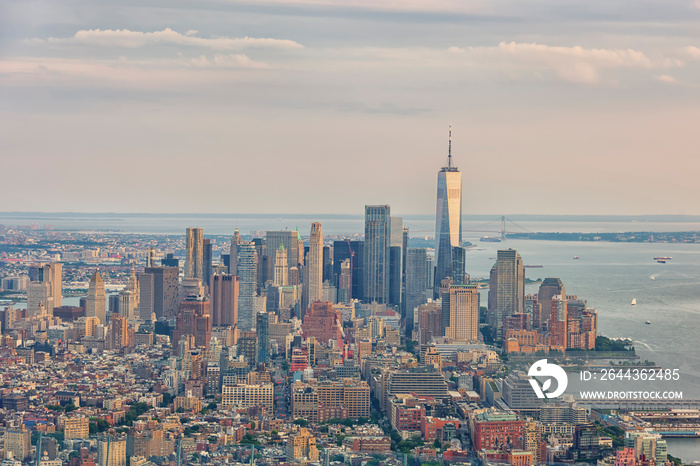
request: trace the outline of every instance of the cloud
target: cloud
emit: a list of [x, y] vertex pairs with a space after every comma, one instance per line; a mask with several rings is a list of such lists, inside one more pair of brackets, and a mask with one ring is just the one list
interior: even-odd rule
[[691, 8], [699, 9], [700, 11], [700, 0], [693, 0], [690, 5]]
[[451, 47], [448, 51], [454, 54], [465, 56], [469, 59], [504, 67], [521, 71], [525, 70], [530, 72], [549, 71], [566, 81], [578, 83], [596, 84], [602, 81], [600, 74], [602, 70], [614, 68], [627, 68], [648, 69], [667, 68], [684, 65], [682, 61], [663, 58], [659, 59], [651, 59], [642, 52], [631, 49], [587, 49], [580, 46], [553, 46], [535, 43], [501, 42], [495, 47], [473, 47], [465, 48]]
[[93, 29], [77, 31], [72, 37], [62, 38], [51, 37], [47, 39], [30, 39], [29, 43], [69, 44], [104, 47], [125, 48], [139, 48], [154, 45], [167, 45], [200, 47], [221, 50], [236, 50], [248, 47], [259, 47], [285, 49], [298, 49], [304, 46], [292, 40], [267, 38], [259, 38], [243, 37], [239, 38], [223, 37], [206, 38], [194, 36], [198, 31], [190, 30], [184, 35], [168, 28], [161, 31], [149, 32], [134, 31], [126, 29], [109, 30]]
[[700, 59], [700, 48], [693, 46], [688, 46], [684, 48], [684, 49], [687, 55], [688, 55], [692, 58], [696, 59]]
[[667, 75], [657, 75], [653, 78], [657, 80], [657, 81], [669, 84], [677, 84], [678, 82], [674, 77]]

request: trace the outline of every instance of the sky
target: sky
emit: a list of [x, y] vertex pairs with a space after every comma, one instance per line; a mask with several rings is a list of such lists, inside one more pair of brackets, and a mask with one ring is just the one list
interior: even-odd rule
[[390, 204], [397, 214], [434, 214], [437, 172], [446, 161], [448, 124], [453, 126], [452, 158], [463, 173], [463, 214], [700, 214], [700, 129], [700, 0], [535, 0], [527, 2], [495, 0], [202, 0], [197, 2], [178, 0], [0, 0], [0, 170], [5, 210], [61, 212], [362, 213], [364, 204]]

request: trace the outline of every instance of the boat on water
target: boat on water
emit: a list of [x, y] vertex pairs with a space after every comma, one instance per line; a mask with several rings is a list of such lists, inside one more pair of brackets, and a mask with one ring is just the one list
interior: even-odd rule
[[650, 325], [651, 323], [648, 319], [645, 323], [645, 324]]
[[501, 238], [496, 237], [484, 236], [485, 237], [481, 237], [480, 241], [485, 242], [501, 242]]
[[543, 268], [543, 265], [524, 265], [524, 268]]
[[631, 301], [631, 305], [634, 306], [636, 306], [637, 302], [636, 303], [636, 298], [635, 298]]
[[657, 263], [660, 263], [665, 264], [666, 262], [666, 260], [657, 260]]
[[673, 257], [667, 256], [662, 256], [658, 257], [655, 257], [654, 260], [659, 261], [664, 260], [662, 261], [673, 260]]
[[577, 260], [581, 257], [577, 256], [573, 256], [574, 261], [575, 260]]

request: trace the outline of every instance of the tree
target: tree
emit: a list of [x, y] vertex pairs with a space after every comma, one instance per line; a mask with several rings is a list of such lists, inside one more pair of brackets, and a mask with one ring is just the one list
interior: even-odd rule
[[307, 427], [308, 425], [308, 421], [304, 419], [300, 418], [298, 418], [294, 420], [293, 423], [300, 426], [301, 427]]
[[179, 407], [176, 409], [176, 413], [184, 413], [185, 411], [183, 407]]
[[213, 411], [217, 409], [217, 404], [216, 402], [212, 402], [207, 405], [207, 409]]
[[436, 449], [441, 447], [441, 443], [439, 439], [435, 439], [434, 443], [433, 445], [435, 449], [436, 447]]

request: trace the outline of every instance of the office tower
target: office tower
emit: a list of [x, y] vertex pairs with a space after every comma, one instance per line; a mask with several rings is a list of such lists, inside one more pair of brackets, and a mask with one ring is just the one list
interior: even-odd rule
[[397, 307], [403, 317], [406, 317], [401, 307], [404, 298], [403, 294], [404, 264], [404, 232], [403, 221], [401, 217], [390, 217], [390, 241], [388, 279], [388, 303]]
[[333, 274], [333, 246], [329, 245], [323, 245], [323, 281], [326, 282], [327, 281], [335, 284]]
[[266, 364], [269, 357], [269, 350], [270, 346], [269, 335], [269, 321], [270, 315], [266, 312], [259, 312], [256, 317], [256, 330], [258, 342], [257, 341], [258, 351], [257, 362], [259, 363]]
[[343, 338], [342, 319], [339, 310], [333, 308], [333, 305], [329, 302], [313, 302], [304, 316], [302, 327], [302, 334], [305, 339], [313, 337], [318, 341], [327, 345], [330, 340], [339, 340]]
[[[267, 258], [267, 248], [265, 238], [253, 238], [252, 242], [255, 248], [257, 265], [256, 267], [257, 273], [256, 280], [258, 288], [259, 287], [263, 286], [266, 281], [272, 278], [268, 269], [268, 265], [270, 265], [270, 270], [274, 270], [274, 265], [273, 258]], [[274, 255], [273, 250], [269, 253]], [[239, 257], [239, 268], [240, 266], [240, 255]], [[239, 249], [239, 255], [240, 253], [240, 247]]]
[[157, 319], [163, 318], [170, 319], [177, 316], [179, 304], [179, 270], [175, 267], [147, 267], [139, 277], [141, 290], [140, 315], [143, 320], [150, 320], [149, 310], [154, 313]]
[[161, 266], [170, 267], [174, 267], [179, 268], [179, 259], [175, 257], [173, 253], [167, 253], [165, 258], [161, 260]]
[[275, 257], [280, 244], [283, 245], [287, 253], [287, 268], [296, 267], [303, 262], [303, 246], [300, 250], [300, 238], [297, 231], [267, 231], [265, 238], [265, 250], [264, 255], [267, 261], [266, 268], [267, 266], [266, 276], [270, 278], [274, 277]]
[[129, 346], [129, 342], [127, 318], [118, 314], [113, 314], [110, 316], [109, 333], [109, 348], [115, 351], [119, 351]]
[[552, 298], [557, 295], [566, 296], [565, 288], [560, 278], [544, 278], [539, 288], [537, 300], [540, 305], [539, 310], [540, 312], [533, 314], [533, 326], [542, 329], [548, 328], [547, 323], [550, 317], [552, 308]]
[[5, 453], [12, 453], [12, 457], [20, 463], [31, 454], [31, 433], [22, 426], [20, 430], [12, 429], [7, 431], [4, 435], [4, 449]]
[[155, 285], [154, 280], [154, 274], [141, 273], [138, 275], [139, 289], [139, 319], [146, 321], [151, 321], [152, 317], [155, 316], [154, 299], [154, 289]]
[[419, 328], [419, 344], [428, 344], [435, 337], [443, 336], [442, 327], [442, 310], [441, 305], [434, 303], [427, 303], [419, 306], [416, 312], [416, 318]]
[[323, 300], [323, 236], [321, 223], [315, 222], [311, 224], [308, 260], [306, 267], [308, 271], [308, 298], [307, 303], [311, 303]]
[[239, 281], [239, 277], [231, 275], [221, 275], [217, 274], [212, 276], [212, 283], [210, 295], [211, 297], [211, 305], [212, 325], [217, 326], [235, 326], [238, 320]]
[[27, 290], [27, 310], [28, 316], [38, 316], [50, 313], [54, 309], [53, 298], [51, 295], [51, 285], [47, 282], [30, 281], [28, 285]]
[[445, 336], [457, 341], [477, 342], [479, 333], [479, 300], [478, 287], [475, 283], [468, 285], [454, 285], [450, 286], [449, 291], [450, 297], [449, 301], [450, 319], [450, 324], [445, 331]]
[[428, 256], [427, 251], [423, 248], [408, 248], [406, 254], [406, 336], [410, 335], [409, 330], [409, 323], [411, 331], [415, 322], [415, 309], [428, 300], [427, 292], [428, 290], [427, 266]]
[[244, 357], [250, 368], [256, 367], [258, 362], [258, 340], [256, 331], [242, 331], [237, 342], [238, 350], [238, 355]]
[[186, 229], [186, 238], [185, 242], [186, 248], [185, 271], [184, 278], [198, 278], [203, 281], [204, 266], [203, 268], [203, 243], [204, 237], [202, 228], [190, 228], [192, 227]]
[[[47, 283], [49, 296], [52, 298], [52, 307], [62, 307], [62, 263], [52, 263], [50, 264], [41, 264], [37, 266], [31, 266], [29, 270], [29, 275], [31, 282]], [[51, 313], [51, 309], [48, 309], [49, 314]], [[48, 304], [46, 302], [45, 304], [48, 308]]]
[[210, 311], [210, 303], [200, 297], [191, 297], [180, 303], [175, 330], [173, 332], [172, 346], [174, 351], [178, 352], [180, 339], [184, 336], [189, 336], [194, 337], [195, 347], [202, 348], [209, 348], [211, 336], [212, 322]]
[[254, 329], [254, 299], [256, 295], [257, 281], [257, 254], [255, 250], [255, 245], [251, 242], [242, 242], [239, 248], [239, 263], [238, 267], [239, 281], [238, 323], [239, 330], [244, 331]]
[[273, 285], [278, 286], [288, 286], [289, 282], [289, 270], [287, 266], [287, 257], [286, 250], [282, 244], [280, 244], [277, 250], [275, 258]]
[[563, 351], [568, 347], [568, 343], [567, 339], [568, 329], [567, 298], [563, 295], [556, 295], [549, 301], [550, 305], [550, 317], [548, 320], [548, 326], [550, 334], [550, 347]]
[[436, 266], [436, 275], [434, 279], [435, 293], [443, 278], [454, 277], [452, 252], [452, 248], [461, 246], [462, 240], [462, 225], [461, 221], [462, 207], [462, 176], [457, 167], [452, 165], [451, 146], [451, 127], [450, 125], [448, 148], [448, 157], [447, 164], [438, 172], [437, 187], [436, 226], [436, 244], [435, 248]]
[[212, 273], [213, 251], [212, 244], [210, 239], [204, 239], [202, 243], [203, 247], [203, 265], [202, 284], [208, 288], [210, 287], [210, 282]]
[[365, 225], [364, 258], [363, 300], [368, 303], [375, 302], [385, 304], [388, 300], [388, 285], [390, 234], [390, 205], [378, 205], [374, 206], [366, 205], [365, 210]]
[[338, 302], [347, 304], [351, 302], [352, 286], [352, 272], [351, 268], [350, 259], [345, 259], [340, 265], [340, 275], [338, 281]]
[[101, 277], [98, 271], [95, 271], [89, 283], [86, 305], [86, 317], [97, 317], [104, 326], [106, 323], [106, 308], [107, 302], [104, 282]]
[[127, 463], [126, 458], [126, 437], [122, 438], [100, 439], [98, 442], [98, 461], [97, 466], [126, 466]]
[[450, 308], [449, 304], [450, 296], [449, 290], [452, 285], [452, 278], [448, 277], [443, 279], [441, 285], [439, 289], [439, 296], [441, 300], [442, 319], [442, 323], [441, 330], [443, 335], [445, 335], [446, 330], [450, 325]]
[[465, 284], [466, 253], [466, 249], [458, 246], [452, 248], [452, 267], [453, 273], [452, 277], [454, 285], [460, 285]]
[[523, 261], [515, 249], [498, 250], [497, 260], [492, 269], [490, 275], [489, 300], [489, 311], [494, 339], [498, 341], [502, 340], [502, 333], [503, 323], [506, 317], [524, 313], [524, 291], [525, 273]]
[[333, 259], [334, 275], [340, 278], [341, 270], [341, 265], [345, 259], [350, 260], [351, 292], [350, 299], [362, 299], [363, 295], [362, 287], [364, 254], [364, 241], [358, 241], [342, 240], [333, 242]]
[[318, 451], [316, 438], [305, 428], [300, 428], [298, 432], [287, 441], [286, 452], [286, 458], [287, 462], [293, 463], [297, 460], [302, 460], [305, 462], [316, 462], [319, 458], [319, 451]]
[[230, 246], [229, 269], [229, 274], [234, 275], [238, 275], [238, 260], [239, 248], [242, 241], [238, 228], [236, 228], [232, 237]]
[[116, 296], [118, 300], [117, 310], [115, 311], [125, 318], [133, 321], [137, 316], [136, 314], [139, 308], [138, 303], [139, 295], [126, 289], [121, 291], [116, 295], [110, 296], [110, 301], [112, 297]]

